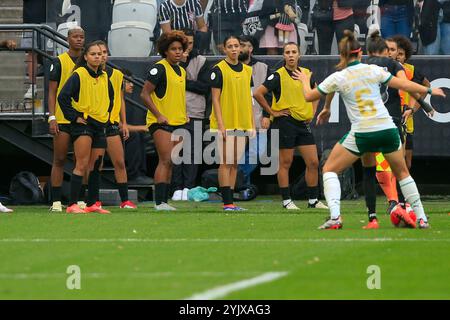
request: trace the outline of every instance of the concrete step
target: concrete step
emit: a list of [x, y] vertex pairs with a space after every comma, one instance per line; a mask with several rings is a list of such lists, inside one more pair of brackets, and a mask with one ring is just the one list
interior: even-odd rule
[[3, 19], [7, 18], [11, 18], [15, 19], [22, 18], [23, 13], [23, 9], [19, 7], [7, 7], [3, 6], [0, 11], [0, 18], [4, 18]]
[[23, 8], [23, 0], [1, 0], [0, 3], [0, 7], [18, 7]]
[[0, 18], [0, 24], [19, 24], [23, 23], [23, 19], [21, 15], [20, 17], [12, 17]]

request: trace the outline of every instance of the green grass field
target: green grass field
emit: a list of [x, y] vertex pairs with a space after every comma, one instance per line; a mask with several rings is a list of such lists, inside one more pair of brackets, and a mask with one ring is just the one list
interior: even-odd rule
[[[89, 214], [85, 215], [51, 214], [46, 207], [15, 207], [14, 214], [0, 214], [0, 299], [186, 299], [206, 292], [206, 298], [212, 289], [259, 277], [264, 274], [278, 272], [281, 277], [251, 286], [244, 285], [222, 294], [221, 299], [450, 299], [450, 235], [450, 201], [429, 200], [424, 202], [432, 226], [430, 230], [394, 229], [385, 213], [385, 204], [382, 198], [377, 199], [381, 226], [379, 230], [361, 230], [367, 219], [363, 199], [343, 202], [344, 230], [321, 231], [317, 230], [329, 211], [303, 209], [297, 215], [281, 210], [277, 196], [240, 204], [250, 210], [244, 213], [223, 213], [218, 203], [176, 203], [178, 212], [162, 213], [153, 211], [151, 203], [141, 204], [138, 211], [127, 211], [111, 208], [112, 215]], [[65, 284], [69, 276], [67, 269], [72, 264], [81, 268], [81, 290], [69, 290]], [[371, 275], [366, 270], [372, 265], [379, 266], [381, 289], [368, 290], [367, 281]], [[307, 201], [297, 201], [298, 205], [305, 209]]]

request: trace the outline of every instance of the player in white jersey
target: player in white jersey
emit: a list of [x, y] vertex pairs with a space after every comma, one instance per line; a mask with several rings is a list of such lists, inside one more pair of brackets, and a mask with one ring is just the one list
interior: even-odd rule
[[[324, 193], [332, 216], [318, 229], [342, 229], [342, 222], [340, 208], [340, 198], [341, 192], [338, 174], [351, 165], [366, 152], [382, 152], [399, 182], [402, 191], [406, 199], [411, 205], [418, 216], [418, 228], [429, 228], [417, 187], [407, 168], [401, 147], [400, 137], [394, 123], [382, 101], [379, 86], [383, 84], [405, 91], [446, 97], [441, 88], [431, 89], [405, 79], [397, 78], [378, 66], [361, 64], [362, 51], [359, 43], [355, 38], [352, 32], [346, 31], [345, 36], [340, 43], [340, 62], [337, 66], [341, 71], [336, 72], [328, 77], [315, 89], [311, 89], [308, 75], [297, 72], [293, 76], [302, 82], [306, 101], [314, 101], [322, 96], [338, 91], [345, 104], [348, 116], [351, 122], [351, 130], [336, 144], [323, 168]], [[322, 112], [318, 115], [317, 122], [319, 124], [327, 122], [330, 116], [330, 110], [326, 105]], [[403, 219], [408, 226], [415, 228], [415, 223], [404, 211], [399, 218]]]

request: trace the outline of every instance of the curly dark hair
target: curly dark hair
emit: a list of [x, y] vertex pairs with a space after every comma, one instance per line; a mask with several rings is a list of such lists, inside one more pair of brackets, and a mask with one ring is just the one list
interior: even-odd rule
[[408, 61], [412, 55], [413, 51], [412, 45], [410, 41], [407, 37], [400, 35], [396, 35], [391, 38], [397, 43], [397, 46], [405, 51], [405, 61]]
[[157, 43], [157, 49], [159, 54], [164, 58], [166, 58], [166, 53], [168, 50], [170, 45], [174, 42], [180, 42], [182, 45], [184, 51], [187, 49], [188, 43], [187, 39], [185, 35], [182, 31], [170, 31], [172, 32], [162, 34], [158, 40]]

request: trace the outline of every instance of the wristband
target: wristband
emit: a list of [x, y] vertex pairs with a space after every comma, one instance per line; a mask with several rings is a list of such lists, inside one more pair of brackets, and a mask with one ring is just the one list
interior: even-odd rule
[[409, 110], [412, 110], [414, 113], [414, 109], [406, 105], [404, 105], [403, 108], [403, 112], [405, 112]]
[[423, 110], [428, 113], [432, 111], [433, 109], [431, 105], [426, 102], [421, 98], [417, 100], [417, 101]]
[[430, 88], [428, 88], [427, 93], [431, 95], [432, 93], [432, 89]]
[[54, 115], [52, 115], [48, 117], [48, 123], [49, 123], [54, 120], [56, 120], [56, 116]]

